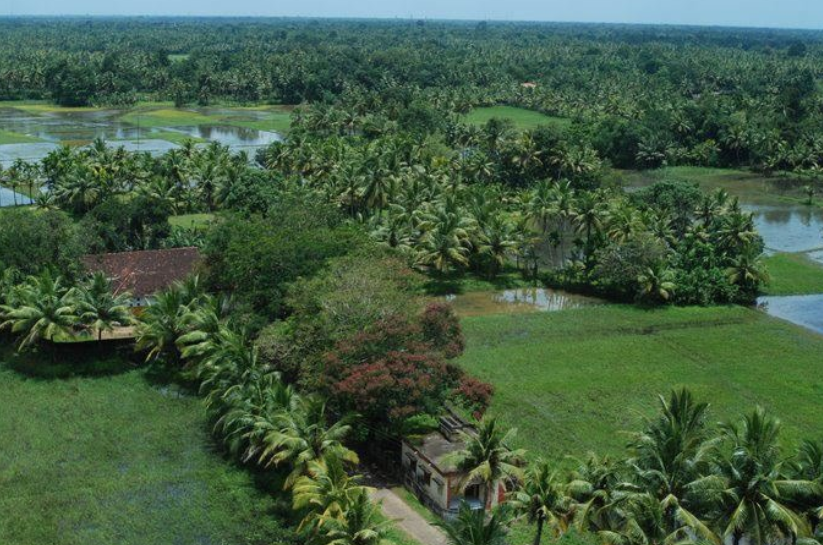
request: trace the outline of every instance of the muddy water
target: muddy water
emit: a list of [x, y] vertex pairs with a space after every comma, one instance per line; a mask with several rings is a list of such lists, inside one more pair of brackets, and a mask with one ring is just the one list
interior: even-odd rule
[[539, 288], [525, 288], [495, 292], [472, 292], [464, 294], [446, 296], [447, 300], [451, 302], [458, 315], [466, 317], [502, 314], [542, 312], [552, 312], [589, 306], [605, 304], [604, 300], [567, 293], [562, 291]]

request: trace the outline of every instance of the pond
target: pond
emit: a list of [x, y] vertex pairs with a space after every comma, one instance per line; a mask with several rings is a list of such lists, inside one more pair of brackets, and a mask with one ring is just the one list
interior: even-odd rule
[[767, 250], [781, 252], [811, 252], [810, 257], [820, 260], [823, 256], [820, 251], [823, 251], [823, 209], [800, 205], [756, 205], [749, 204], [741, 206], [743, 209], [753, 213], [756, 227], [764, 239]]
[[815, 295], [790, 296], [772, 297], [762, 297], [758, 299], [758, 307], [773, 316], [796, 324], [823, 335], [823, 293]]
[[[0, 108], [0, 130], [38, 139], [43, 142], [0, 145], [0, 163], [6, 166], [19, 157], [28, 161], [40, 160], [61, 144], [81, 145], [89, 143], [97, 138], [102, 138], [114, 146], [122, 146], [130, 150], [146, 151], [155, 154], [163, 153], [178, 146], [162, 138], [163, 133], [177, 133], [207, 142], [218, 142], [235, 151], [252, 151], [283, 139], [278, 133], [231, 125], [231, 121], [193, 126], [176, 126], [172, 118], [167, 126], [143, 127], [123, 121], [120, 117], [126, 112], [119, 110], [109, 110], [50, 112], [36, 114], [13, 108]], [[258, 117], [252, 112], [244, 112], [240, 121], [252, 121]], [[207, 115], [217, 113], [228, 114], [232, 110], [203, 110], [200, 114]]]
[[493, 292], [471, 292], [463, 294], [446, 296], [446, 300], [451, 302], [457, 314], [463, 317], [482, 316], [486, 315], [539, 312], [552, 312], [589, 306], [606, 304], [603, 300], [569, 293], [557, 290], [538, 288], [524, 288]]

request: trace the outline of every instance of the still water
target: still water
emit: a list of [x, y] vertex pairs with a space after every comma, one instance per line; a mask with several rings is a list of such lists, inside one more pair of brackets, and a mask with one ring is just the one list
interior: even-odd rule
[[463, 317], [480, 316], [496, 314], [542, 312], [552, 312], [589, 306], [605, 304], [604, 300], [567, 293], [563, 291], [539, 288], [524, 288], [494, 292], [473, 292], [457, 295], [446, 296], [446, 300], [451, 302], [457, 314]]
[[[143, 151], [155, 154], [163, 153], [178, 146], [158, 137], [162, 133], [174, 132], [209, 142], [218, 142], [235, 151], [247, 151], [251, 153], [257, 149], [281, 140], [282, 136], [274, 132], [257, 130], [238, 126], [213, 124], [193, 126], [140, 127], [121, 120], [122, 111], [49, 112], [38, 115], [11, 108], [0, 108], [0, 129], [36, 138], [44, 142], [0, 145], [0, 164], [6, 166], [19, 157], [27, 161], [40, 160], [61, 144], [82, 145], [101, 137], [113, 146], [122, 146], [131, 151]], [[242, 120], [252, 120], [256, 117], [255, 112], [243, 112]], [[231, 110], [219, 110], [225, 114]]]
[[758, 307], [764, 310], [771, 315], [791, 322], [821, 334], [823, 334], [823, 293], [814, 295], [769, 297], [761, 297], [758, 301]]

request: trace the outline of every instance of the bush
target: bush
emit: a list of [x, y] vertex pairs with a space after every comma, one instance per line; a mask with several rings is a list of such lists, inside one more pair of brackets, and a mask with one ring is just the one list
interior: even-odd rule
[[613, 243], [596, 253], [595, 257], [597, 264], [594, 270], [594, 277], [600, 291], [611, 297], [626, 301], [634, 300], [639, 290], [638, 278], [649, 270], [661, 270], [666, 261], [668, 251], [665, 244], [651, 234], [643, 233], [633, 237], [625, 243]]
[[425, 309], [420, 319], [424, 340], [443, 353], [446, 358], [451, 359], [458, 357], [462, 354], [465, 348], [465, 341], [459, 319], [454, 312], [452, 305], [445, 303], [431, 303]]
[[79, 229], [69, 216], [59, 211], [34, 211], [26, 209], [13, 209], [0, 212], [0, 270], [7, 268], [14, 268], [24, 275], [36, 275], [48, 268], [53, 268], [63, 275], [72, 276], [80, 271], [78, 258], [86, 252], [86, 244]]
[[234, 215], [221, 222], [210, 232], [204, 250], [208, 281], [214, 289], [233, 292], [240, 302], [248, 303], [254, 311], [270, 319], [285, 316], [284, 298], [288, 284], [302, 277], [310, 277], [321, 269], [330, 258], [342, 256], [360, 246], [366, 238], [356, 227], [343, 225], [334, 210], [319, 205], [291, 203], [272, 210], [268, 217], [258, 216], [245, 217]]

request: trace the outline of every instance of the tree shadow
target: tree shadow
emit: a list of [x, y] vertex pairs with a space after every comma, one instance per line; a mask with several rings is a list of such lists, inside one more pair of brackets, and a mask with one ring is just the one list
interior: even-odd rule
[[139, 364], [130, 345], [116, 344], [83, 343], [85, 346], [53, 345], [43, 345], [29, 351], [18, 352], [11, 343], [4, 339], [0, 343], [0, 363], [12, 370], [29, 378], [41, 380], [62, 380], [79, 377], [93, 378], [117, 375], [134, 370]]

